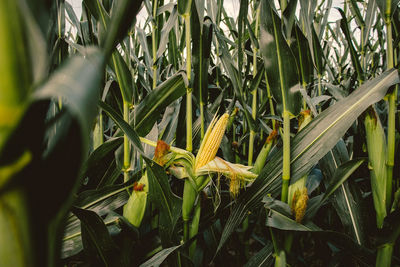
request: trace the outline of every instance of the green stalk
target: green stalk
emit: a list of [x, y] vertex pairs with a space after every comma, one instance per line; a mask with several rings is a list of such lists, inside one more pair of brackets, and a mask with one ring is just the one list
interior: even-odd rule
[[156, 64], [157, 56], [157, 42], [156, 38], [157, 30], [157, 20], [156, 20], [158, 4], [158, 0], [154, 0], [153, 3], [153, 9], [152, 36], [152, 45], [153, 65], [152, 67], [153, 71], [153, 89], [156, 88], [157, 84], [157, 68]]
[[387, 243], [378, 248], [378, 249], [376, 261], [376, 266], [379, 267], [390, 267], [391, 265], [391, 261], [394, 245], [393, 243]]
[[[203, 140], [205, 131], [204, 116], [204, 110], [203, 91], [203, 66], [203, 58], [204, 57], [200, 56], [199, 61], [199, 74], [198, 74], [200, 78], [198, 81], [199, 81], [199, 103], [200, 113], [201, 131], [201, 141]], [[200, 48], [199, 46], [200, 51], [200, 55], [203, 55], [203, 43], [204, 42], [200, 41]], [[199, 39], [202, 40], [202, 37]]]
[[[190, 225], [189, 234], [189, 239], [194, 237], [198, 232], [200, 218], [201, 210], [201, 202], [200, 199], [194, 209], [194, 212], [192, 221]], [[189, 254], [190, 258], [193, 258], [196, 248], [196, 241], [197, 240], [193, 241], [189, 248]]]
[[[389, 96], [389, 112], [388, 116], [387, 159], [387, 169], [386, 192], [386, 207], [390, 208], [392, 195], [392, 190], [393, 168], [394, 164], [395, 144], [395, 119], [397, 95], [397, 85], [393, 92]], [[391, 0], [386, 0], [385, 21], [386, 30], [387, 34], [387, 69], [390, 69], [394, 67], [393, 56], [392, 30], [391, 27]], [[394, 243], [389, 242], [384, 244], [380, 247], [378, 249], [376, 261], [376, 266], [382, 267], [391, 266], [391, 261], [393, 250]]]
[[[250, 130], [249, 143], [248, 163], [248, 167], [253, 165], [253, 160], [254, 144], [255, 134], [254, 130]], [[257, 100], [257, 88], [256, 88], [251, 92], [252, 96], [252, 117], [255, 121], [256, 118]], [[253, 78], [255, 78], [257, 74], [257, 47], [253, 46]], [[260, 8], [261, 4], [259, 6], [256, 13], [255, 36], [257, 39], [258, 35], [259, 22], [260, 12]]]
[[281, 251], [276, 252], [275, 257], [275, 265], [273, 266], [278, 267], [286, 267], [286, 254], [284, 250], [279, 250]]
[[286, 202], [287, 202], [288, 198], [288, 189], [290, 177], [290, 113], [286, 110], [284, 110], [283, 115], [283, 161], [282, 182], [282, 188], [281, 201]]
[[185, 243], [189, 238], [189, 225], [191, 216], [194, 206], [197, 195], [197, 191], [193, 187], [189, 179], [185, 179], [183, 196], [182, 211], [182, 217], [184, 224], [184, 239]]
[[[322, 91], [321, 78], [322, 80], [321, 74], [318, 73], [318, 96], [321, 96], [322, 95]], [[319, 110], [319, 114], [322, 110], [322, 107], [320, 105]]]
[[[125, 133], [124, 135], [124, 158], [123, 160], [124, 182], [127, 182], [129, 179], [130, 159], [130, 142], [128, 137]], [[124, 121], [129, 122], [129, 103], [125, 101], [124, 100], [123, 107], [123, 117]]]
[[[395, 152], [395, 117], [397, 106], [396, 107], [397, 97], [397, 86], [394, 90], [389, 96], [389, 102], [388, 125], [388, 134], [387, 167], [387, 171], [386, 196], [386, 206], [390, 207], [391, 203], [392, 193], [392, 186], [393, 172]], [[387, 69], [390, 69], [394, 67], [393, 58], [392, 29], [391, 28], [391, 18], [390, 16], [391, 12], [390, 7], [391, 1], [386, 1], [387, 7], [385, 18], [385, 22], [387, 34]]]
[[287, 0], [280, 0], [280, 4], [281, 10], [282, 16], [283, 14], [283, 13], [287, 6]]
[[191, 15], [187, 13], [183, 15], [185, 23], [185, 27], [186, 51], [186, 68], [188, 83], [187, 91], [186, 112], [187, 125], [186, 148], [187, 151], [192, 152], [192, 88], [190, 87], [191, 75], [191, 44], [190, 19]]
[[[271, 90], [268, 80], [268, 77], [266, 72], [264, 72], [266, 85], [267, 89], [267, 97], [269, 101], [270, 111], [271, 115], [275, 115], [274, 105], [273, 104]], [[272, 124], [274, 130], [275, 128], [275, 120], [272, 120]]]

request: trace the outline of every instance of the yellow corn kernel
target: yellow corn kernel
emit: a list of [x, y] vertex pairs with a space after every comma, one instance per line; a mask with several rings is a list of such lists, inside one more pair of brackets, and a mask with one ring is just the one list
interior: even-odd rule
[[307, 189], [305, 186], [304, 188], [296, 190], [293, 196], [293, 199], [291, 204], [291, 208], [292, 212], [295, 217], [296, 222], [301, 223], [306, 211], [308, 199]]
[[[213, 126], [214, 119], [210, 125], [206, 135], [202, 142], [200, 149], [197, 155], [196, 160], [195, 169], [202, 167], [210, 161], [214, 159], [216, 155], [221, 142], [224, 135], [227, 124], [228, 122], [229, 116], [226, 112], [225, 114], [221, 116], [217, 122]], [[210, 133], [209, 129], [212, 129]]]

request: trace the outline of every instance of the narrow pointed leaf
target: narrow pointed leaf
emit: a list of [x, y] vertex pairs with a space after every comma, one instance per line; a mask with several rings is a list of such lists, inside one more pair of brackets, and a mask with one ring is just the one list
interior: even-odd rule
[[112, 62], [110, 65], [114, 72], [118, 81], [123, 99], [123, 101], [125, 101], [129, 103], [132, 103], [132, 96], [133, 92], [132, 83], [132, 75], [130, 72], [126, 63], [118, 51], [116, 51], [112, 54], [111, 61]]
[[159, 212], [159, 230], [163, 246], [163, 247], [167, 247], [173, 245], [173, 235], [176, 224], [181, 213], [182, 202], [180, 198], [173, 194], [170, 187], [168, 182], [168, 178], [163, 168], [157, 164], [145, 158], [146, 163], [148, 168], [147, 168], [149, 183], [149, 198], [152, 203], [158, 208]]
[[100, 80], [104, 64], [104, 58], [102, 53], [96, 49], [89, 51], [85, 58], [78, 56], [71, 58], [68, 63], [66, 63], [55, 73], [51, 77], [47, 83], [37, 91], [33, 96], [35, 100], [40, 100], [56, 98], [64, 99], [69, 112], [77, 119], [80, 124], [82, 132], [82, 136], [87, 136], [87, 133], [90, 132], [90, 126], [97, 114], [97, 109], [96, 105], [88, 104], [99, 98]]
[[322, 200], [323, 201], [329, 197], [338, 187], [342, 185], [345, 180], [366, 160], [364, 159], [356, 159], [348, 161], [347, 162], [337, 168], [332, 179], [331, 183], [327, 189], [324, 196]]
[[151, 258], [147, 261], [139, 266], [140, 267], [157, 267], [161, 265], [168, 256], [182, 245], [178, 245], [178, 246], [169, 247], [162, 250], [156, 254]]
[[245, 267], [262, 267], [271, 266], [274, 259], [274, 251], [272, 243], [270, 243], [267, 245], [259, 251], [253, 256], [250, 259], [246, 264]]
[[[359, 244], [361, 245], [365, 243], [365, 221], [362, 215], [362, 207], [361, 190], [352, 180], [346, 180], [334, 193], [331, 199], [335, 208], [344, 227], [346, 232]], [[332, 179], [337, 168], [349, 160], [348, 152], [344, 143], [341, 139], [337, 145], [322, 158], [319, 163], [326, 179], [324, 181], [326, 186], [331, 183]]]
[[305, 225], [297, 222], [290, 217], [292, 217], [289, 205], [286, 203], [274, 199], [270, 197], [265, 197], [263, 201], [265, 203], [264, 205], [267, 210], [267, 214], [266, 223], [267, 226], [283, 230], [300, 231], [312, 231], [319, 230], [321, 229], [311, 223], [309, 225]]
[[138, 135], [132, 127], [126, 122], [123, 119], [118, 113], [113, 110], [111, 106], [110, 107], [107, 103], [100, 101], [99, 102], [99, 107], [103, 109], [107, 114], [107, 115], [111, 117], [118, 126], [128, 137], [131, 141], [136, 150], [143, 155], [144, 155], [143, 147], [142, 146]]
[[[291, 182], [294, 182], [308, 172], [325, 154], [331, 150], [338, 141], [345, 133], [355, 120], [367, 107], [383, 98], [388, 88], [392, 85], [399, 82], [399, 77], [397, 71], [393, 69], [384, 73], [376, 78], [365, 83], [357, 90], [346, 98], [333, 105], [321, 113], [301, 131], [293, 138], [291, 150], [291, 165], [292, 175]], [[240, 196], [226, 224], [220, 241], [219, 250], [226, 241], [230, 235], [245, 217], [249, 209], [253, 209], [259, 206], [264, 195], [270, 192], [274, 197], [279, 193], [281, 184], [282, 166], [282, 147], [269, 161], [253, 184]]]
[[179, 0], [177, 1], [178, 7], [178, 11], [180, 15], [189, 14], [190, 16], [191, 12], [192, 0]]
[[350, 49], [351, 59], [353, 66], [357, 74], [359, 81], [363, 81], [365, 79], [363, 70], [360, 63], [359, 56], [354, 47], [350, 33], [348, 25], [347, 19], [343, 11], [344, 10], [338, 9], [342, 17], [340, 21], [340, 27], [342, 30], [345, 36], [349, 49]]
[[313, 76], [313, 63], [310, 48], [307, 39], [302, 32], [298, 26], [296, 25], [294, 28], [296, 38], [292, 45], [292, 50], [294, 53], [298, 67], [300, 76], [302, 83], [306, 85], [312, 82]]
[[168, 79], [164, 82], [159, 85], [145, 97], [135, 109], [135, 129], [140, 136], [144, 136], [149, 133], [152, 128], [154, 124], [159, 118], [163, 110], [174, 101], [178, 99], [186, 93], [186, 89], [185, 85], [187, 81], [185, 73], [179, 72]]
[[295, 60], [293, 54], [281, 32], [281, 22], [279, 17], [267, 1], [262, 2], [260, 17], [260, 47], [263, 57], [266, 71], [268, 76], [268, 80], [272, 90], [272, 94], [278, 103], [278, 110], [282, 113], [285, 109], [295, 115], [300, 111], [301, 105], [301, 95], [299, 90], [296, 90], [296, 85], [298, 85], [299, 78], [296, 64], [292, 64]]
[[116, 247], [103, 221], [95, 212], [77, 208], [73, 208], [74, 214], [79, 218], [81, 222], [82, 232], [82, 239], [83, 245], [87, 253], [92, 257], [95, 255], [97, 256], [97, 263], [101, 263], [105, 266], [113, 266], [116, 251]]

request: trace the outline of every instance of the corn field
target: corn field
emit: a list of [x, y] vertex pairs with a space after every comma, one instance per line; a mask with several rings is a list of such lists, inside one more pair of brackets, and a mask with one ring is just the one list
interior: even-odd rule
[[323, 266], [400, 266], [400, 158], [397, 152], [400, 138], [400, 115], [398, 108], [400, 41], [400, 3], [396, 0], [314, 0], [237, 0], [80, 0], [82, 13], [78, 15], [70, 2], [63, 0], [0, 0], [0, 266], [26, 267], [61, 266]]

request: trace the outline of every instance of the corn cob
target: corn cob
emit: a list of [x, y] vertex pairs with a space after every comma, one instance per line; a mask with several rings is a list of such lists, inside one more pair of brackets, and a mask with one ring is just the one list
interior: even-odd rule
[[225, 132], [226, 127], [228, 122], [229, 116], [227, 113], [223, 114], [215, 124], [214, 119], [211, 123], [204, 138], [199, 151], [196, 158], [195, 169], [197, 169], [203, 166], [213, 159], [214, 159], [216, 155], [223, 137]]

